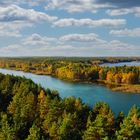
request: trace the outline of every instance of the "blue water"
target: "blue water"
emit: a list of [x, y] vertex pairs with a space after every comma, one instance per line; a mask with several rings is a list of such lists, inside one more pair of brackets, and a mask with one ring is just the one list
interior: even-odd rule
[[130, 62], [126, 62], [112, 63], [105, 63], [100, 65], [103, 66], [107, 66], [111, 67], [116, 66], [125, 66], [123, 65], [132, 66], [140, 66], [140, 61], [134, 61]]
[[121, 111], [124, 111], [126, 114], [130, 108], [135, 104], [140, 107], [140, 94], [131, 94], [118, 92], [114, 92], [103, 86], [98, 85], [94, 84], [75, 83], [68, 82], [60, 80], [56, 78], [49, 76], [36, 75], [31, 73], [27, 73], [19, 71], [9, 70], [4, 69], [0, 69], [0, 73], [6, 74], [10, 74], [20, 76], [24, 76], [24, 77], [32, 79], [35, 83], [40, 84], [45, 88], [49, 88], [51, 89], [58, 90], [59, 93], [62, 98], [71, 96], [80, 97], [83, 101], [83, 102], [88, 104], [92, 107], [96, 102], [103, 101], [109, 104], [114, 112], [117, 114]]

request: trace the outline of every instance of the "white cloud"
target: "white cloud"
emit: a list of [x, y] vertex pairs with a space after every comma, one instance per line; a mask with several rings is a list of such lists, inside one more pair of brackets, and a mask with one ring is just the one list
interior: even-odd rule
[[23, 39], [21, 43], [24, 45], [35, 46], [44, 46], [58, 44], [56, 45], [65, 44], [69, 43], [67, 44], [76, 43], [88, 43], [86, 42], [91, 43], [104, 43], [107, 41], [100, 39], [100, 38], [97, 34], [93, 33], [83, 34], [67, 34], [56, 38], [52, 37], [41, 36], [41, 35], [35, 33], [30, 36], [24, 39]]
[[87, 19], [80, 19], [68, 18], [64, 18], [66, 19], [61, 19], [54, 22], [53, 25], [56, 26], [61, 27], [76, 26], [87, 26], [91, 27], [106, 26], [117, 26], [124, 25], [126, 24], [126, 20], [124, 19], [101, 19], [97, 20]]
[[33, 45], [38, 46], [36, 45], [40, 46], [49, 45], [50, 43], [55, 41], [57, 39], [53, 38], [46, 37], [40, 36], [41, 35], [34, 33], [36, 34], [32, 34], [29, 38], [28, 36], [27, 38], [23, 40], [23, 44], [26, 45], [30, 45], [35, 46]]
[[[19, 43], [7, 46], [0, 48], [1, 56], [49, 56], [90, 56], [109, 55], [123, 55], [125, 56], [129, 54], [135, 54], [136, 52], [136, 55], [140, 53], [140, 51], [139, 47], [133, 44], [130, 44], [116, 40], [107, 41], [100, 39], [100, 38], [97, 34], [91, 33], [89, 34], [70, 34], [58, 37], [59, 38], [54, 38], [38, 35], [40, 34], [33, 34], [30, 36], [20, 41]], [[74, 43], [71, 44], [71, 41], [76, 41], [76, 44]], [[81, 43], [80, 45], [77, 45], [77, 42]], [[64, 42], [61, 45], [60, 42]]]
[[[85, 42], [87, 44], [91, 44], [88, 46], [93, 46], [97, 44], [98, 42], [98, 46], [95, 47], [102, 48], [106, 48], [113, 49], [122, 48], [124, 49], [129, 48], [133, 48], [134, 45], [133, 45], [119, 41], [120, 40], [114, 40], [108, 41], [101, 39], [98, 35], [94, 33], [84, 34], [67, 34], [63, 36], [58, 37], [58, 38], [42, 36], [36, 33], [35, 33], [30, 36], [26, 38], [21, 40], [20, 43], [23, 46], [28, 46], [28, 47], [32, 46], [36, 46], [36, 48], [44, 47], [48, 47], [49, 46], [50, 48], [56, 45], [56, 46], [60, 46], [60, 41], [64, 43], [61, 43], [62, 46], [70, 46], [71, 42], [77, 42], [81, 43], [81, 45], [77, 47], [79, 48], [82, 47], [83, 42]], [[56, 49], [57, 51], [57, 47], [55, 47]]]
[[118, 40], [113, 40], [108, 43], [108, 47], [113, 50], [134, 50], [135, 48], [135, 46], [131, 44], [125, 43]]
[[34, 22], [49, 21], [49, 22], [53, 21], [57, 19], [57, 17], [50, 16], [42, 12], [35, 11], [34, 9], [25, 9], [20, 7], [16, 5], [10, 5], [8, 6], [1, 6], [0, 9], [0, 22], [5, 22], [20, 21]]
[[74, 12], [83, 12], [87, 11], [92, 12], [96, 12], [97, 9], [102, 9], [104, 8], [115, 7], [107, 3], [101, 4], [101, 3], [99, 4], [95, 1], [97, 0], [47, 0], [48, 2], [46, 8], [45, 6], [46, 10], [50, 9], [54, 9], [65, 10], [71, 13]]
[[21, 37], [22, 35], [20, 32], [20, 30], [26, 27], [31, 27], [34, 25], [32, 23], [28, 23], [21, 21], [15, 21], [11, 22], [0, 22], [0, 36], [3, 37]]
[[106, 11], [107, 14], [111, 16], [118, 16], [122, 15], [133, 14], [138, 17], [140, 17], [140, 7], [133, 7], [131, 8], [126, 8], [114, 9], [110, 9]]
[[20, 32], [18, 31], [12, 31], [4, 30], [0, 30], [0, 37], [21, 37], [22, 36]]
[[22, 43], [20, 44], [16, 44], [10, 45], [6, 47], [0, 48], [1, 56], [109, 56], [128, 56], [132, 55], [136, 56], [137, 54], [139, 57], [140, 49], [139, 50], [138, 47], [132, 44], [128, 44], [120, 41], [118, 40], [112, 40], [112, 41], [100, 44], [98, 46], [95, 44], [93, 44], [89, 46], [89, 44], [78, 46], [70, 45], [66, 44], [60, 45], [59, 44], [55, 45], [39, 46], [34, 47], [34, 46], [23, 45]]
[[123, 8], [121, 9], [114, 9], [110, 10], [110, 9], [106, 11], [107, 14], [111, 16], [125, 15], [131, 13], [132, 12], [131, 9]]
[[23, 21], [14, 21], [12, 22], [0, 22], [0, 30], [5, 30], [5, 29], [9, 30], [13, 30], [13, 31], [17, 30], [21, 30], [23, 28], [27, 27], [31, 27], [34, 25], [32, 23], [28, 23]]
[[37, 6], [41, 4], [47, 3], [49, 0], [1, 0], [0, 3], [0, 5], [7, 5], [12, 4], [21, 5], [25, 4], [31, 6]]
[[140, 37], [140, 28], [129, 29], [125, 28], [127, 29], [117, 30], [112, 30], [111, 29], [110, 34], [115, 35], [121, 37], [125, 36], [128, 37]]
[[90, 42], [97, 42], [102, 43], [100, 42], [105, 42], [105, 41], [100, 39], [98, 35], [94, 33], [90, 33], [88, 34], [71, 34], [65, 35], [60, 37], [59, 40], [63, 42], [64, 41], [65, 43], [65, 41], [80, 42], [87, 42], [85, 43]]
[[[23, 46], [22, 46], [19, 44], [13, 44], [11, 45], [10, 45], [0, 48], [1, 56], [14, 56], [19, 54], [23, 52], [24, 50]], [[15, 54], [15, 52], [16, 52], [16, 53]]]
[[1, 52], [0, 56], [21, 56], [19, 57], [24, 56], [62, 56], [66, 55], [66, 52], [69, 51], [69, 55], [72, 55], [70, 54], [74, 53], [75, 49], [73, 46], [69, 45], [54, 45], [48, 46], [50, 45], [44, 46], [39, 46], [37, 47], [25, 45], [21, 43], [22, 44], [14, 44], [0, 48], [0, 52]]
[[27, 27], [31, 27], [37, 23], [46, 22], [51, 22], [57, 19], [57, 17], [51, 16], [48, 15], [42, 12], [35, 11], [34, 9], [25, 9], [20, 7], [16, 5], [1, 5], [0, 8], [0, 36], [13, 37], [18, 37], [22, 36], [20, 32], [23, 28]]

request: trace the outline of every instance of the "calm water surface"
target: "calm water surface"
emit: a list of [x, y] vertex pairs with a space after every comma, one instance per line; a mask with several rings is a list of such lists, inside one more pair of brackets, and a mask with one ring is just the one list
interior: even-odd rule
[[105, 63], [100, 66], [107, 66], [111, 67], [116, 66], [125, 66], [123, 65], [132, 66], [140, 66], [140, 61], [134, 61], [130, 62], [126, 62], [112, 63]]
[[135, 104], [140, 107], [140, 94], [131, 94], [118, 92], [114, 92], [103, 86], [98, 85], [94, 84], [75, 83], [68, 82], [60, 80], [56, 78], [50, 76], [34, 75], [36, 74], [27, 73], [19, 71], [9, 70], [4, 69], [0, 69], [0, 73], [6, 74], [10, 74], [18, 76], [24, 76], [24, 77], [32, 79], [35, 83], [40, 84], [45, 88], [48, 88], [58, 90], [60, 95], [62, 98], [71, 96], [80, 97], [83, 101], [83, 102], [88, 104], [92, 107], [96, 102], [103, 101], [109, 104], [114, 112], [117, 114], [118, 112], [123, 111], [126, 113], [127, 113], [130, 108]]

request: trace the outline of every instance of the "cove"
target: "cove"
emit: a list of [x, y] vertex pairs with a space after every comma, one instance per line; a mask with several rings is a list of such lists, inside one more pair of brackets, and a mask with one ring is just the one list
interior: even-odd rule
[[18, 76], [24, 76], [24, 77], [32, 79], [35, 83], [40, 84], [42, 87], [47, 88], [54, 90], [57, 90], [59, 93], [61, 98], [67, 97], [74, 96], [77, 98], [81, 98], [83, 102], [87, 104], [92, 107], [94, 104], [100, 101], [103, 101], [109, 104], [111, 108], [116, 115], [121, 111], [122, 111], [125, 113], [127, 113], [134, 104], [140, 107], [140, 94], [133, 94], [117, 92], [114, 92], [107, 88], [107, 87], [95, 84], [79, 83], [74, 83], [61, 80], [58, 79], [50, 76], [42, 75], [38, 75], [30, 73], [28, 73], [20, 71], [10, 70], [4, 69], [0, 69], [0, 73], [13, 75]]

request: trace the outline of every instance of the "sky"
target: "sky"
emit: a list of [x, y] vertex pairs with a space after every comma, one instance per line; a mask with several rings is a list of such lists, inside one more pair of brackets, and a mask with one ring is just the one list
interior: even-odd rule
[[81, 56], [85, 57], [110, 56], [140, 56], [140, 0], [0, 0], [0, 57], [7, 56], [12, 56], [16, 57], [23, 56]]

